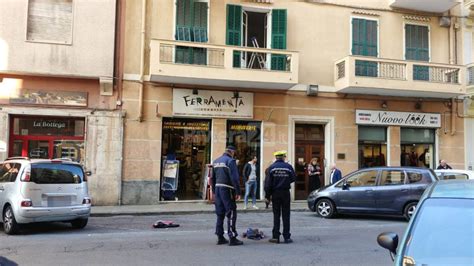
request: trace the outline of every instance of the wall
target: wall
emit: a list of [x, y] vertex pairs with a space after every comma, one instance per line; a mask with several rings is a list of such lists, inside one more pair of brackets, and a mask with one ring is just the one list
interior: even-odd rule
[[103, 0], [73, 1], [73, 38], [72, 45], [30, 42], [26, 40], [28, 1], [0, 0], [0, 72], [18, 72], [54, 75], [81, 76], [90, 77], [113, 77], [113, 71], [115, 20], [115, 0]]

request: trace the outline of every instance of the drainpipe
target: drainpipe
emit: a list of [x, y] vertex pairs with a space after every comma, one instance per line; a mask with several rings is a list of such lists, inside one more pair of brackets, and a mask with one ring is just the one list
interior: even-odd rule
[[146, 18], [146, 12], [147, 0], [142, 0], [142, 16], [141, 31], [140, 62], [140, 82], [139, 97], [138, 112], [138, 116], [137, 120], [140, 122], [144, 121], [143, 120], [143, 104], [144, 98], [143, 100], [144, 94], [143, 96], [144, 86], [144, 71], [145, 65], [144, 67], [145, 59], [145, 40]]
[[[451, 98], [451, 136], [455, 135], [456, 131], [456, 123], [455, 119], [456, 119], [457, 110], [455, 111], [455, 107], [456, 101], [455, 103], [455, 98]], [[457, 106], [456, 108], [457, 109]]]
[[449, 28], [448, 35], [449, 53], [449, 63], [451, 64], [455, 64], [454, 55], [454, 48], [455, 50], [454, 43], [454, 34], [455, 36], [454, 27], [454, 20], [452, 16], [451, 15], [451, 10], [450, 12], [449, 10], [448, 15], [451, 20], [451, 24]]

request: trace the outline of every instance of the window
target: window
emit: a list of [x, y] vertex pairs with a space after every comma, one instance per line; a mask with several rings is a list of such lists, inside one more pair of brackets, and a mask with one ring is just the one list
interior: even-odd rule
[[27, 41], [49, 42], [67, 44], [72, 44], [73, 10], [73, 0], [29, 0], [28, 5], [27, 34]]
[[[430, 61], [429, 50], [429, 30], [428, 26], [418, 25], [411, 25], [407, 24], [405, 27], [405, 56], [406, 60], [426, 61]], [[430, 80], [429, 73], [429, 66], [414, 65], [413, 72], [413, 80], [423, 80], [428, 81]]]
[[363, 171], [365, 172], [360, 172], [355, 174], [347, 179], [346, 182], [350, 187], [371, 186], [375, 186], [376, 184], [376, 179], [378, 171]]
[[386, 166], [387, 144], [387, 127], [359, 126], [358, 129], [358, 135], [359, 143], [358, 141], [359, 153], [359, 168], [363, 168], [379, 166]]
[[31, 171], [31, 181], [40, 184], [77, 184], [82, 182], [84, 176], [81, 167], [77, 165], [65, 164], [39, 163], [41, 164], [32, 164]]
[[455, 179], [466, 180], [468, 179], [468, 175], [464, 174], [446, 174], [448, 173], [444, 174], [443, 179]]
[[407, 173], [408, 181], [410, 184], [415, 183], [420, 183], [422, 181], [423, 177], [421, 173], [420, 172], [416, 172], [408, 171]]
[[[370, 20], [359, 18], [352, 18], [352, 54], [357, 55], [377, 57], [378, 55], [378, 22], [374, 20]], [[368, 61], [362, 60], [356, 60], [356, 76], [363, 76], [378, 77], [378, 66], [377, 62]]]
[[404, 184], [405, 176], [404, 172], [402, 171], [395, 170], [391, 171], [382, 171], [382, 174], [380, 184], [381, 185], [387, 186], [388, 185], [399, 185]]
[[0, 165], [0, 183], [10, 182], [14, 182], [15, 181], [21, 167], [21, 164], [15, 163], [6, 163], [2, 165]]

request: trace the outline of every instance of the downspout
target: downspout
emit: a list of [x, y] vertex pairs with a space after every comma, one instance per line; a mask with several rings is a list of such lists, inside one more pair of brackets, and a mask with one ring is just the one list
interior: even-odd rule
[[143, 120], [143, 104], [144, 98], [143, 100], [144, 94], [143, 96], [144, 86], [144, 71], [145, 65], [144, 67], [145, 59], [145, 39], [146, 17], [146, 12], [147, 0], [142, 0], [142, 18], [141, 31], [140, 60], [140, 80], [139, 97], [138, 112], [138, 116], [137, 120], [140, 122], [144, 121]]
[[454, 21], [452, 20], [451, 11], [450, 12], [449, 10], [448, 15], [451, 20], [451, 24], [449, 28], [448, 35], [449, 56], [449, 63], [451, 64], [455, 64], [454, 57], [454, 33]]
[[[457, 110], [455, 112], [455, 104], [457, 104], [455, 100], [455, 98], [451, 98], [451, 136], [455, 135], [456, 131], [456, 116]], [[456, 108], [457, 109], [457, 105]]]
[[[125, 8], [125, 0], [116, 0], [116, 33], [116, 61], [115, 65], [116, 69], [117, 87], [117, 95], [116, 108], [119, 107], [118, 109], [122, 110], [123, 81], [124, 51], [124, 36]], [[119, 178], [118, 201], [118, 206], [122, 205], [122, 191], [123, 169], [123, 165], [124, 151], [123, 147], [124, 133], [124, 119], [122, 111], [119, 111], [122, 113], [120, 118], [122, 127], [120, 132], [122, 144], [121, 147], [121, 155], [119, 171]]]

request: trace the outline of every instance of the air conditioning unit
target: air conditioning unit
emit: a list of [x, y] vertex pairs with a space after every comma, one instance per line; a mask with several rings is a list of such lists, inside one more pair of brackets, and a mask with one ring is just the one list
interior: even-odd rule
[[319, 87], [320, 86], [316, 85], [311, 84], [307, 86], [307, 88], [306, 95], [309, 96], [316, 96], [318, 95]]
[[444, 16], [440, 18], [439, 22], [439, 26], [442, 27], [450, 27], [451, 25], [451, 18], [446, 16]]

